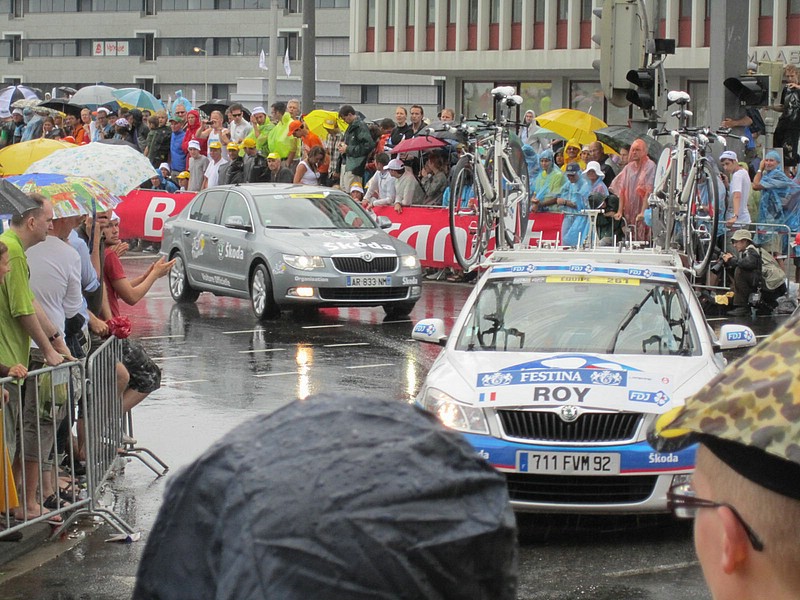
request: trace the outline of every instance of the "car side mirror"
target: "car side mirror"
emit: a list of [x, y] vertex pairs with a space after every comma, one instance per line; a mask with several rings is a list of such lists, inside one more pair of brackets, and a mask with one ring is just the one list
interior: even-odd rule
[[377, 224], [379, 228], [383, 229], [387, 229], [391, 227], [393, 223], [386, 215], [381, 215], [377, 217]]
[[734, 324], [726, 324], [721, 328], [718, 340], [715, 345], [715, 351], [722, 351], [755, 346], [757, 342], [756, 336], [750, 327]]
[[245, 224], [244, 219], [240, 216], [234, 215], [229, 217], [225, 220], [224, 225], [227, 228], [252, 232], [253, 230], [252, 226]]
[[416, 324], [412, 332], [412, 339], [423, 342], [437, 344], [441, 346], [445, 345], [448, 339], [445, 333], [445, 325], [443, 319], [434, 318], [429, 319], [423, 319]]

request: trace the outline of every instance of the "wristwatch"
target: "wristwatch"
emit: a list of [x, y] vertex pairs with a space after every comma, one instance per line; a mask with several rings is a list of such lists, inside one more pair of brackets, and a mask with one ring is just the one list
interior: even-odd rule
[[52, 343], [61, 336], [60, 332], [58, 331], [56, 331], [53, 335], [48, 338], [48, 340], [51, 344]]

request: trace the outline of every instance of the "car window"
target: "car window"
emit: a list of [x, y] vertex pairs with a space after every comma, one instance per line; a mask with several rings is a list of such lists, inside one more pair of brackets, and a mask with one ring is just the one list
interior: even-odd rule
[[221, 221], [223, 225], [230, 222], [243, 226], [252, 226], [252, 221], [245, 198], [240, 194], [236, 192], [229, 192], [226, 199], [222, 212]]
[[457, 343], [457, 349], [480, 351], [582, 352], [617, 354], [695, 355], [700, 351], [696, 331], [690, 317], [685, 299], [677, 285], [623, 278], [614, 283], [601, 283], [588, 276], [567, 276], [510, 278], [493, 279], [484, 286], [472, 307]]
[[268, 228], [308, 229], [353, 229], [376, 228], [375, 223], [359, 204], [346, 194], [333, 192], [307, 194], [291, 193], [253, 195], [261, 223]]
[[206, 223], [217, 224], [221, 224], [220, 215], [221, 209], [227, 194], [227, 190], [211, 190], [205, 194], [201, 200], [201, 204], [196, 208], [193, 206], [190, 218], [198, 220]]
[[205, 197], [206, 196], [202, 196], [195, 199], [192, 204], [190, 213], [189, 218], [195, 220], [201, 220], [202, 211], [202, 207]]

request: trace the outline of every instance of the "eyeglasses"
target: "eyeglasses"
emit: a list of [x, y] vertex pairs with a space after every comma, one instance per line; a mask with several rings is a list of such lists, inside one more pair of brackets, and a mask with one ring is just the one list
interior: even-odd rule
[[709, 500], [698, 498], [691, 484], [679, 484], [671, 488], [667, 494], [668, 507], [678, 519], [691, 519], [695, 518], [699, 509], [704, 508], [716, 508], [725, 507], [730, 509], [744, 529], [753, 548], [757, 551], [763, 551], [764, 544], [756, 533], [744, 520], [736, 508], [727, 503], [720, 503]]
[[242, 113], [235, 113], [237, 114], [231, 113], [231, 115], [233, 118], [237, 118], [242, 116]]

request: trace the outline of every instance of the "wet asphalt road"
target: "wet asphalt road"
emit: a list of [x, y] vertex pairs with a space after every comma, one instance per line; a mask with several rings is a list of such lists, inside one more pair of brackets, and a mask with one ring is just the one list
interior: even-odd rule
[[[413, 399], [438, 351], [436, 346], [411, 342], [411, 321], [438, 315], [451, 324], [472, 286], [426, 281], [423, 297], [408, 320], [386, 320], [382, 309], [328, 309], [309, 315], [283, 314], [281, 319], [260, 324], [253, 318], [248, 302], [203, 294], [196, 305], [178, 306], [172, 302], [165, 279], [158, 282], [143, 302], [128, 310], [136, 334], [163, 368], [163, 387], [135, 409], [135, 436], [170, 465], [170, 473], [160, 479], [138, 462], [130, 462], [104, 498], [120, 516], [142, 533], [142, 540], [129, 545], [104, 542], [114, 531], [104, 524], [91, 532], [75, 531], [68, 540], [44, 547], [4, 568], [5, 573], [22, 573], [9, 580], [0, 572], [0, 598], [5, 600], [130, 599], [137, 565], [171, 473], [191, 462], [225, 433], [254, 414], [273, 411], [294, 399], [324, 391], [388, 397], [407, 402]], [[595, 519], [525, 515], [520, 518], [520, 599], [534, 600], [614, 600], [709, 599], [695, 558], [689, 526], [662, 519]], [[130, 278], [143, 271], [153, 256], [132, 254], [124, 260]], [[755, 333], [763, 335], [776, 326], [771, 318], [754, 322]], [[711, 319], [712, 327], [719, 328], [725, 319]], [[37, 569], [55, 551], [61, 554]]]

